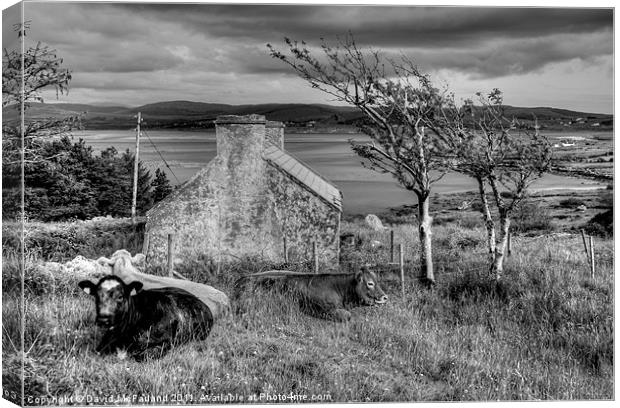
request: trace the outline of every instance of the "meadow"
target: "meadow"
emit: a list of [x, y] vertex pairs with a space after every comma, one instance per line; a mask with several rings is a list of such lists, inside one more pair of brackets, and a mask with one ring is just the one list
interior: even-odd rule
[[[591, 279], [579, 235], [564, 233], [514, 235], [512, 255], [508, 258], [505, 279], [497, 286], [487, 274], [488, 258], [478, 218], [462, 218], [436, 226], [433, 237], [437, 285], [428, 291], [416, 283], [418, 239], [411, 224], [394, 224], [395, 241], [405, 245], [406, 291], [402, 297], [398, 275], [385, 266], [389, 256], [385, 248], [373, 249], [367, 244], [372, 240], [386, 241], [386, 234], [372, 231], [360, 222], [343, 222], [342, 231], [355, 233], [365, 244], [343, 251], [341, 267], [345, 271], [366, 263], [379, 265], [382, 286], [391, 299], [384, 306], [355, 308], [350, 323], [334, 323], [307, 316], [285, 295], [262, 290], [244, 300], [252, 305], [242, 315], [230, 314], [217, 322], [208, 340], [178, 347], [163, 357], [139, 363], [118, 355], [98, 356], [93, 351], [100, 334], [94, 324], [94, 302], [77, 287], [78, 276], [60, 276], [37, 266], [45, 259], [67, 261], [77, 252], [93, 258], [111, 254], [115, 246], [125, 246], [134, 254], [141, 246], [139, 231], [114, 227], [109, 229], [89, 223], [48, 225], [56, 243], [28, 250], [25, 281], [25, 403], [121, 404], [147, 402], [178, 403], [248, 402], [255, 397], [258, 402], [294, 402], [307, 395], [308, 401], [369, 402], [406, 401], [613, 400], [613, 239], [597, 239], [596, 276]], [[19, 269], [15, 249], [8, 241], [3, 242], [3, 390], [18, 390], [20, 366], [19, 343]], [[251, 258], [216, 268], [200, 259], [189, 259], [177, 269], [191, 280], [208, 283], [231, 295], [234, 280], [238, 275], [278, 267]], [[124, 231], [122, 236], [108, 234], [111, 230]], [[5, 222], [3, 237], [11, 235]], [[69, 235], [66, 245], [59, 243]]]

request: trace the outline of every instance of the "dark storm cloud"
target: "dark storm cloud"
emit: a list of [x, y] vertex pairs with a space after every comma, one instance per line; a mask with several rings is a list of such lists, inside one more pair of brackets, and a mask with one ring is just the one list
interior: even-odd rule
[[[267, 42], [282, 47], [284, 37], [306, 40], [309, 44], [317, 44], [321, 36], [331, 43], [351, 30], [360, 45], [383, 49], [416, 50], [411, 56], [430, 69], [447, 68], [463, 70], [482, 76], [495, 76], [529, 72], [550, 63], [579, 58], [586, 60], [602, 55], [611, 55], [613, 47], [611, 32], [613, 25], [613, 15], [611, 9], [509, 8], [415, 7], [301, 6], [208, 5], [155, 4], [151, 5], [122, 5], [129, 13], [143, 16], [152, 21], [177, 21], [181, 31], [227, 40], [228, 44], [228, 59], [239, 72], [271, 73], [275, 72], [290, 73], [286, 66], [268, 60], [264, 46]], [[577, 33], [593, 41], [572, 41]]]
[[[308, 91], [287, 65], [270, 57], [266, 44], [270, 43], [279, 49], [285, 49], [284, 37], [306, 41], [314, 51], [323, 37], [331, 45], [351, 31], [360, 47], [372, 47], [388, 56], [407, 55], [428, 72], [459, 78], [460, 86], [502, 81], [509, 84], [535, 76], [544, 84], [571, 70], [577, 70], [569, 85], [587, 89], [597, 86], [600, 93], [608, 92], [606, 75], [612, 71], [613, 45], [613, 9], [362, 6], [226, 5], [205, 4], [29, 2], [25, 3], [26, 19], [32, 20], [32, 27], [28, 37], [31, 41], [41, 39], [58, 51], [74, 74], [72, 97], [113, 100], [115, 96], [123, 99], [147, 101], [190, 98], [238, 102], [234, 96], [257, 103], [267, 100], [304, 99], [319, 100], [319, 96]], [[16, 13], [4, 11], [3, 20], [4, 40], [16, 36], [9, 22]]]
[[66, 64], [75, 72], [141, 72], [171, 69], [177, 67], [181, 60], [167, 49], [153, 34], [157, 29], [158, 25], [129, 13], [121, 13], [114, 4], [96, 3], [80, 4], [44, 3], [27, 3], [25, 7], [25, 18], [32, 20], [31, 27], [28, 38], [37, 39], [45, 38], [45, 42], [61, 53]]
[[331, 38], [352, 31], [361, 42], [378, 46], [442, 46], [482, 40], [492, 37], [508, 38], [541, 36], [552, 34], [589, 32], [602, 29], [613, 29], [613, 10], [595, 9], [523, 8], [428, 7], [336, 6], [272, 6], [238, 5], [219, 6], [213, 5], [156, 5], [126, 5], [127, 10], [134, 10], [144, 14], [177, 21], [185, 27], [200, 32], [233, 38], [239, 37], [267, 41], [277, 40], [277, 35], [315, 41], [320, 37]]

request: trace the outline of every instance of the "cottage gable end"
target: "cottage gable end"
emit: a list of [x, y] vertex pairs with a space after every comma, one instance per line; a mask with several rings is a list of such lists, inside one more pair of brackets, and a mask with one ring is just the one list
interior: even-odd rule
[[273, 145], [267, 145], [264, 152], [264, 159], [271, 165], [284, 172], [300, 184], [325, 201], [325, 202], [339, 211], [342, 211], [342, 195], [340, 191], [315, 171], [293, 156], [289, 153], [282, 150]]

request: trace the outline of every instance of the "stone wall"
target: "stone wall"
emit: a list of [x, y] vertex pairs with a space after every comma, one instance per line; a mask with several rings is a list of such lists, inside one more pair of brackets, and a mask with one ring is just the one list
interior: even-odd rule
[[287, 239], [289, 262], [298, 262], [306, 260], [312, 260], [312, 252], [313, 242], [317, 242], [317, 250], [320, 264], [328, 267], [337, 266], [339, 258], [340, 212], [283, 172], [273, 166], [269, 166], [267, 170], [268, 189], [273, 192], [275, 204], [275, 215], [281, 230], [280, 234]]

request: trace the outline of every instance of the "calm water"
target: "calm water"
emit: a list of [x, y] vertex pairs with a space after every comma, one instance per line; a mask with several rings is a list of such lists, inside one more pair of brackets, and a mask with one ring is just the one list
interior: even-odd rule
[[[303, 161], [320, 174], [333, 182], [343, 192], [345, 212], [351, 214], [383, 211], [391, 207], [415, 203], [414, 195], [400, 187], [390, 176], [369, 170], [361, 166], [359, 157], [352, 152], [348, 143], [349, 137], [362, 142], [369, 139], [364, 135], [352, 134], [287, 134], [285, 138], [285, 149]], [[174, 184], [185, 181], [208, 163], [216, 155], [215, 132], [178, 131], [174, 130], [151, 130], [146, 132], [149, 138], [142, 136], [140, 144], [140, 157], [153, 172], [158, 167], [166, 171], [169, 178]], [[119, 151], [135, 150], [135, 131], [112, 131], [83, 131], [74, 133], [75, 138], [82, 138], [98, 152], [112, 145]], [[533, 189], [566, 188], [590, 188], [604, 185], [588, 180], [552, 175], [546, 175], [533, 185]], [[446, 193], [475, 190], [477, 186], [472, 179], [457, 173], [449, 173], [432, 188], [435, 193]], [[172, 169], [172, 173], [165, 166], [149, 139], [150, 138]]]

